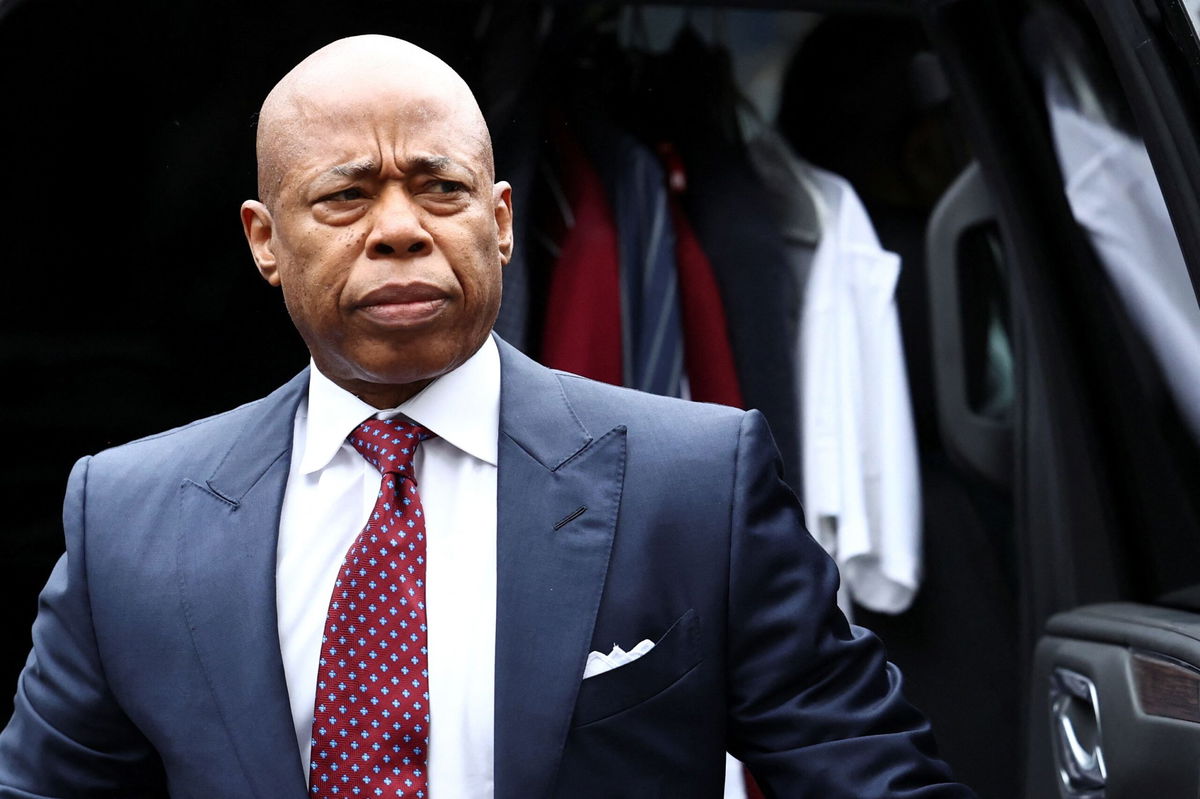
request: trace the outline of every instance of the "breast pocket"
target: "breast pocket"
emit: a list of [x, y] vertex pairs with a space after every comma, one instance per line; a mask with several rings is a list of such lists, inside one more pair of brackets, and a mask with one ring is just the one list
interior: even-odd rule
[[670, 626], [650, 651], [632, 662], [595, 676], [583, 680], [578, 695], [573, 722], [576, 727], [600, 720], [633, 707], [651, 698], [671, 686], [692, 670], [701, 661], [699, 639], [699, 619], [694, 609], [689, 609]]

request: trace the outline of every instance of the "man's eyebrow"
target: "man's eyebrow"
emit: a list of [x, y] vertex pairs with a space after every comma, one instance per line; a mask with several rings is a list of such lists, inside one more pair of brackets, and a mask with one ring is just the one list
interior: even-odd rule
[[473, 177], [476, 173], [469, 164], [446, 155], [418, 155], [413, 157], [409, 163], [409, 171], [426, 174], [443, 174], [454, 169], [462, 170]]
[[[406, 171], [420, 173], [442, 173], [453, 167], [457, 167], [465, 170], [471, 174], [475, 174], [467, 165], [449, 156], [443, 155], [419, 155], [413, 157], [409, 162]], [[377, 173], [379, 169], [377, 162], [368, 158], [332, 166], [324, 174], [355, 180], [370, 176]]]
[[412, 161], [412, 166], [416, 171], [433, 172], [443, 171], [456, 164], [456, 162], [448, 156], [430, 156], [417, 156]]
[[361, 160], [337, 165], [329, 169], [326, 173], [342, 177], [352, 179], [358, 179], [367, 176], [376, 172], [379, 166], [373, 161], [369, 159]]

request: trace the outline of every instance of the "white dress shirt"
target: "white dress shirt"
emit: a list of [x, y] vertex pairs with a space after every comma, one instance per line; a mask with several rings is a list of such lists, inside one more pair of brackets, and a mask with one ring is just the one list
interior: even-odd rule
[[431, 795], [461, 799], [490, 799], [493, 795], [493, 756], [496, 569], [496, 473], [499, 419], [500, 366], [497, 348], [490, 336], [474, 356], [395, 409], [382, 412], [335, 385], [312, 364], [309, 391], [296, 412], [291, 464], [279, 529], [276, 590], [279, 634], [289, 698], [302, 762], [308, 775], [318, 662], [326, 615], [338, 569], [348, 549], [363, 528], [377, 496], [381, 475], [346, 442], [347, 435], [361, 422], [372, 417], [388, 418], [402, 414], [437, 434], [420, 445], [415, 458], [416, 475], [427, 522], [427, 601], [431, 727], [429, 779]]
[[[917, 450], [895, 296], [901, 259], [882, 248], [862, 202], [846, 180], [827, 171], [808, 166], [809, 178], [819, 188], [824, 211], [821, 239], [813, 259], [805, 291], [799, 343], [804, 477], [804, 509], [809, 530], [837, 561], [846, 587], [858, 603], [877, 612], [898, 613], [909, 607], [921, 579], [921, 501]], [[841, 594], [838, 603], [850, 610]]]

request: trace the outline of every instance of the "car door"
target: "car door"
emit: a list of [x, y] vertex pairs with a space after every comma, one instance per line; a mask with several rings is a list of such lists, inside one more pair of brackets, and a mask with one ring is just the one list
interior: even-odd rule
[[[1025, 687], [1025, 784], [1027, 797], [1123, 797], [1155, 790], [1162, 797], [1196, 796], [1200, 784], [1200, 466], [1193, 352], [1200, 352], [1196, 287], [1200, 285], [1200, 151], [1197, 147], [1197, 38], [1186, 8], [1175, 0], [1090, 0], [1084, 3], [999, 4], [954, 0], [921, 4], [922, 17], [948, 69], [993, 207], [970, 213], [969, 194], [953, 198], [955, 214], [969, 222], [994, 214], [1002, 247], [1006, 296], [1010, 302], [1015, 406], [1001, 425], [970, 411], [962, 378], [939, 381], [943, 434], [984, 473], [1011, 480], [1017, 549], [1022, 662], [1030, 664]], [[934, 219], [929, 246], [961, 273], [965, 251]], [[939, 372], [969, 373], [968, 348], [941, 348]]]

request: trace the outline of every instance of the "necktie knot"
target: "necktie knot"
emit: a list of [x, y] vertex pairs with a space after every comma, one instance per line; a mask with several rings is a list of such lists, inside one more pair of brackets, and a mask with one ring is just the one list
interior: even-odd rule
[[395, 474], [406, 477], [416, 482], [413, 460], [418, 446], [421, 442], [436, 435], [425, 427], [401, 418], [388, 419], [369, 419], [358, 425], [347, 439], [360, 455], [383, 474]]

